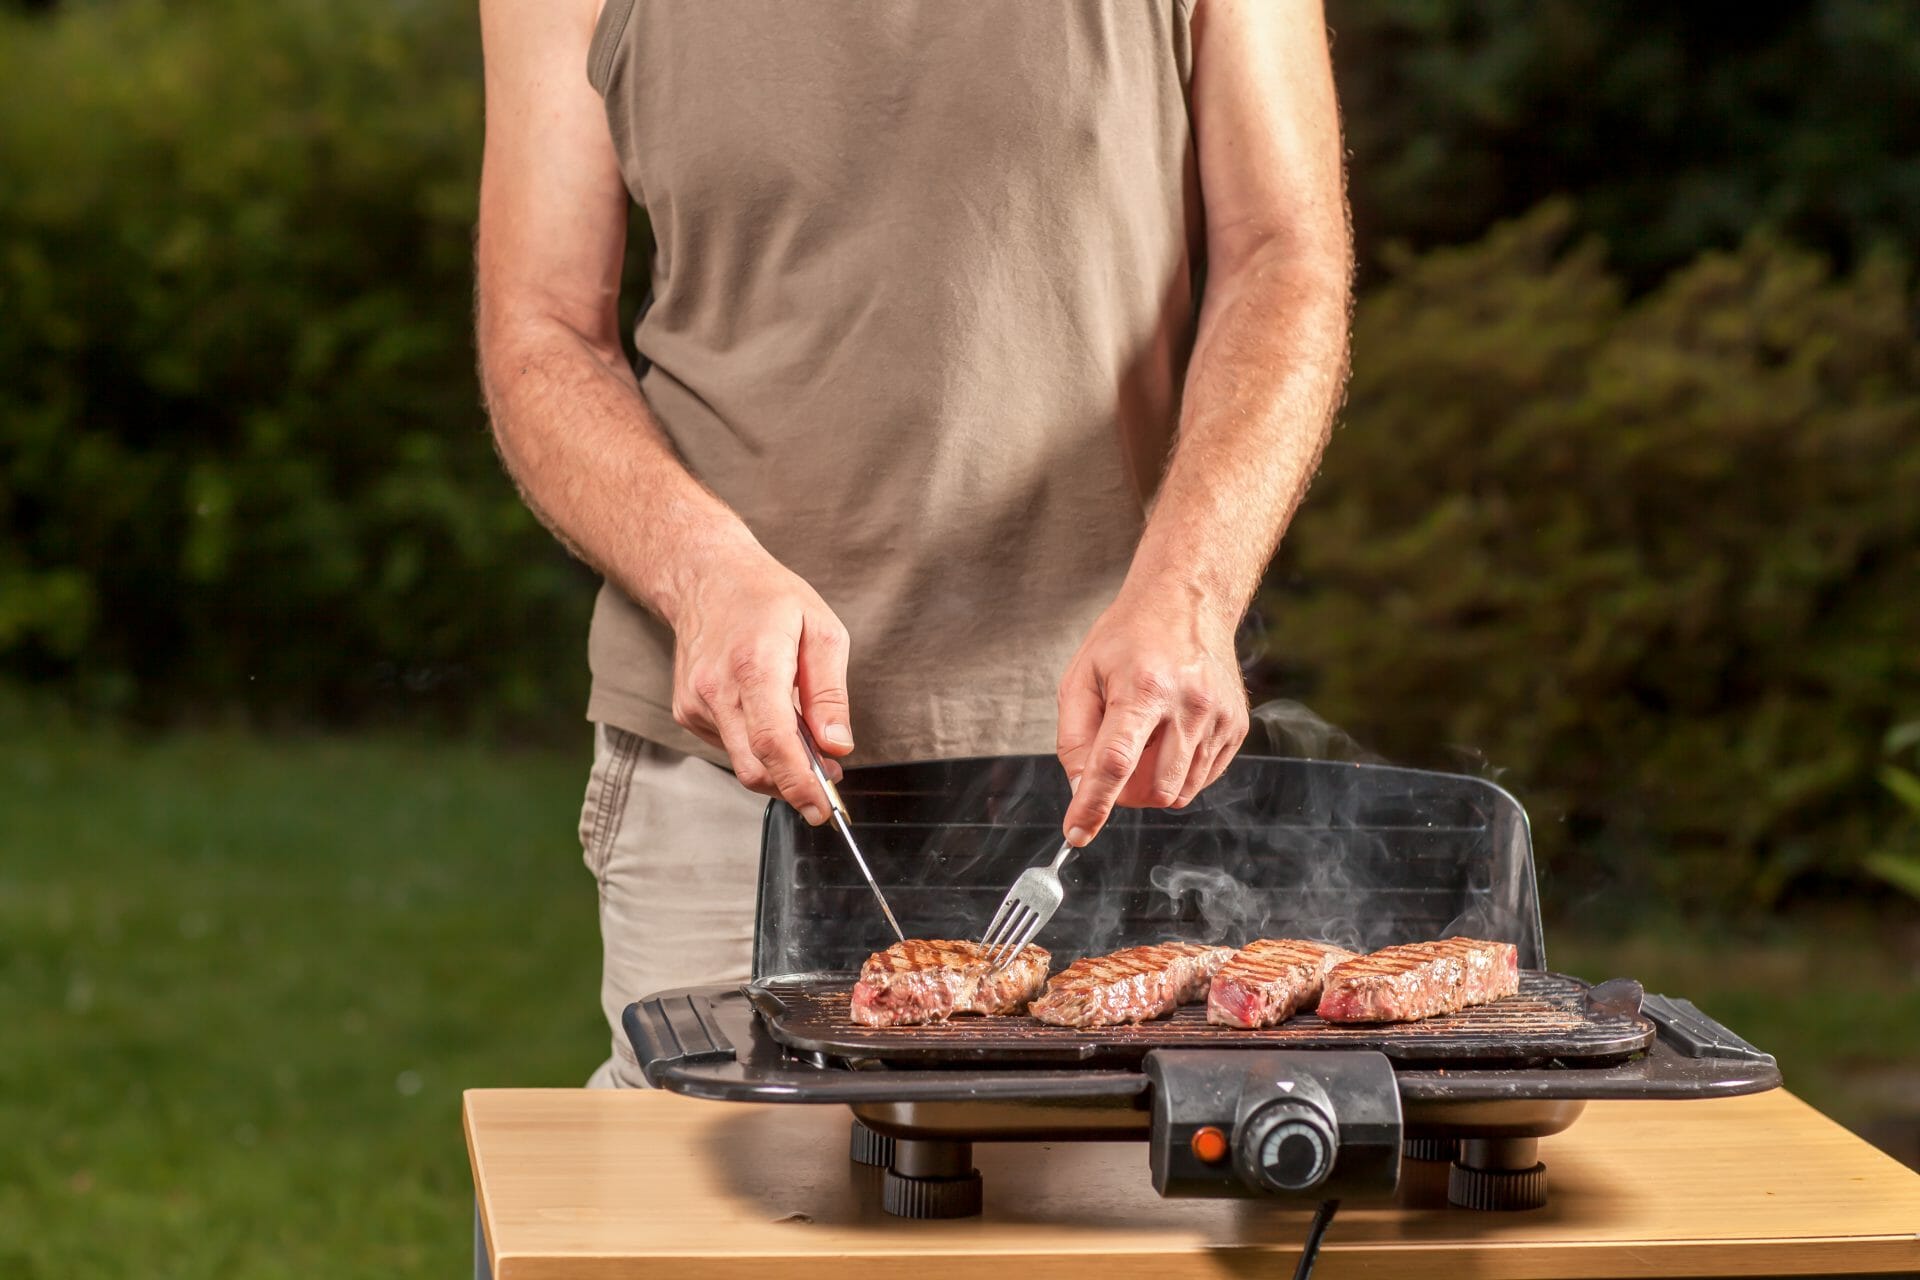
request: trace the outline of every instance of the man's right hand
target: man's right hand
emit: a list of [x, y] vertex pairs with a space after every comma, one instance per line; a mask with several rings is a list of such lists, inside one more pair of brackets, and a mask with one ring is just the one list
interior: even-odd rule
[[831, 760], [853, 750], [847, 689], [848, 634], [842, 623], [811, 586], [757, 547], [709, 568], [690, 587], [671, 618], [676, 638], [672, 713], [676, 722], [705, 741], [726, 751], [739, 782], [757, 792], [782, 797], [815, 826], [828, 819], [828, 799], [810, 771], [795, 719], [794, 696], [823, 755], [826, 771], [837, 780], [839, 767]]

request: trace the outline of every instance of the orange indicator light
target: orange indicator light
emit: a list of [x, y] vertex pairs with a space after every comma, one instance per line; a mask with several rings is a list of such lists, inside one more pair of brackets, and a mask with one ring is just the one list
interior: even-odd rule
[[1228, 1153], [1227, 1137], [1219, 1127], [1205, 1126], [1195, 1130], [1190, 1140], [1190, 1148], [1196, 1159], [1209, 1164], [1216, 1164], [1224, 1160]]

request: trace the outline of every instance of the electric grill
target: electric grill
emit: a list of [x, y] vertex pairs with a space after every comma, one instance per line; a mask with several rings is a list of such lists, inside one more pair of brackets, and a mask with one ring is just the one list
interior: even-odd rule
[[[1538, 1139], [1568, 1127], [1591, 1098], [1710, 1098], [1777, 1087], [1776, 1061], [1682, 1000], [1647, 994], [1629, 978], [1593, 985], [1547, 970], [1527, 818], [1512, 796], [1486, 780], [1444, 773], [1242, 754], [1186, 811], [1122, 811], [1066, 873], [1066, 902], [1041, 938], [1059, 968], [1078, 956], [1175, 938], [1235, 944], [1263, 936], [1324, 938], [1358, 951], [1457, 933], [1515, 943], [1523, 972], [1519, 994], [1497, 1003], [1413, 1024], [1332, 1025], [1306, 1014], [1256, 1032], [1208, 1025], [1199, 1007], [1136, 1027], [1075, 1030], [1021, 1018], [961, 1018], [927, 1027], [866, 1028], [847, 1018], [848, 995], [861, 961], [892, 938], [835, 831], [808, 827], [785, 804], [771, 804], [765, 821], [752, 981], [648, 995], [627, 1008], [624, 1025], [650, 1083], [709, 1100], [841, 1104], [853, 1112], [852, 1158], [884, 1167], [883, 1205], [903, 1217], [947, 1217], [978, 1213], [981, 1189], [969, 1146], [974, 1141], [1146, 1140], [1152, 1184], [1163, 1196], [1362, 1196], [1392, 1193], [1405, 1160], [1449, 1161], [1448, 1199], [1472, 1208], [1521, 1209], [1546, 1203]], [[842, 787], [872, 869], [910, 938], [974, 938], [1011, 878], [1054, 840], [1069, 794], [1056, 762], [1047, 757], [1008, 757], [849, 770]]]

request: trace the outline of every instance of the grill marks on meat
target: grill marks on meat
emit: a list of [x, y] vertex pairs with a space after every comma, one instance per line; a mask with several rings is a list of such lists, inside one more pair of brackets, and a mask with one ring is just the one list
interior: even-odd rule
[[1181, 942], [1127, 948], [1109, 955], [1078, 959], [1048, 982], [1045, 993], [1029, 1007], [1029, 1013], [1041, 1021], [1060, 1026], [1088, 1028], [1137, 1023], [1166, 1015], [1181, 1005], [1203, 999], [1214, 974], [1233, 955], [1233, 948]]
[[1272, 1027], [1319, 1001], [1327, 973], [1337, 965], [1357, 958], [1352, 952], [1325, 942], [1285, 939], [1261, 939], [1253, 942], [1236, 952], [1212, 977], [1206, 1013], [1211, 1024], [1250, 1029]]
[[1517, 949], [1511, 944], [1458, 937], [1437, 941], [1393, 946], [1338, 965], [1328, 974], [1316, 1013], [1322, 1018], [1334, 1022], [1413, 1021], [1512, 996], [1518, 989]]
[[884, 1027], [940, 1022], [960, 1013], [1010, 1015], [1025, 1011], [1040, 1021], [1063, 1027], [1094, 1028], [1145, 1022], [1205, 997], [1209, 1023], [1246, 1029], [1270, 1028], [1318, 1001], [1316, 1013], [1328, 1022], [1390, 1022], [1419, 1020], [1498, 1000], [1518, 991], [1517, 949], [1511, 944], [1459, 937], [1391, 947], [1360, 957], [1328, 943], [1290, 939], [1257, 940], [1243, 949], [1179, 942], [1137, 947], [1077, 961], [1048, 981], [1050, 954], [1030, 945], [1000, 972], [989, 974], [984, 947], [969, 941], [908, 940], [869, 956], [852, 991], [850, 1017], [863, 1026]]
[[1029, 944], [997, 973], [991, 973], [981, 944], [968, 941], [906, 940], [869, 956], [851, 993], [850, 1015], [853, 1021], [872, 1028], [940, 1022], [957, 1013], [1016, 1014], [1042, 990], [1052, 961], [1049, 951]]

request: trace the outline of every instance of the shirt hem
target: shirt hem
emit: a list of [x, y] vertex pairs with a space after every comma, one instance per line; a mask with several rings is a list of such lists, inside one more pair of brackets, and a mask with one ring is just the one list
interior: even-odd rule
[[[1056, 737], [1051, 707], [1047, 716], [982, 715], [975, 724], [944, 732], [858, 733], [858, 748], [846, 762], [850, 767], [1020, 755], [1052, 755]], [[670, 710], [646, 696], [632, 691], [607, 688], [596, 682], [590, 692], [586, 713], [587, 720], [619, 728], [670, 749], [730, 768], [725, 752], [706, 743], [675, 723]]]

